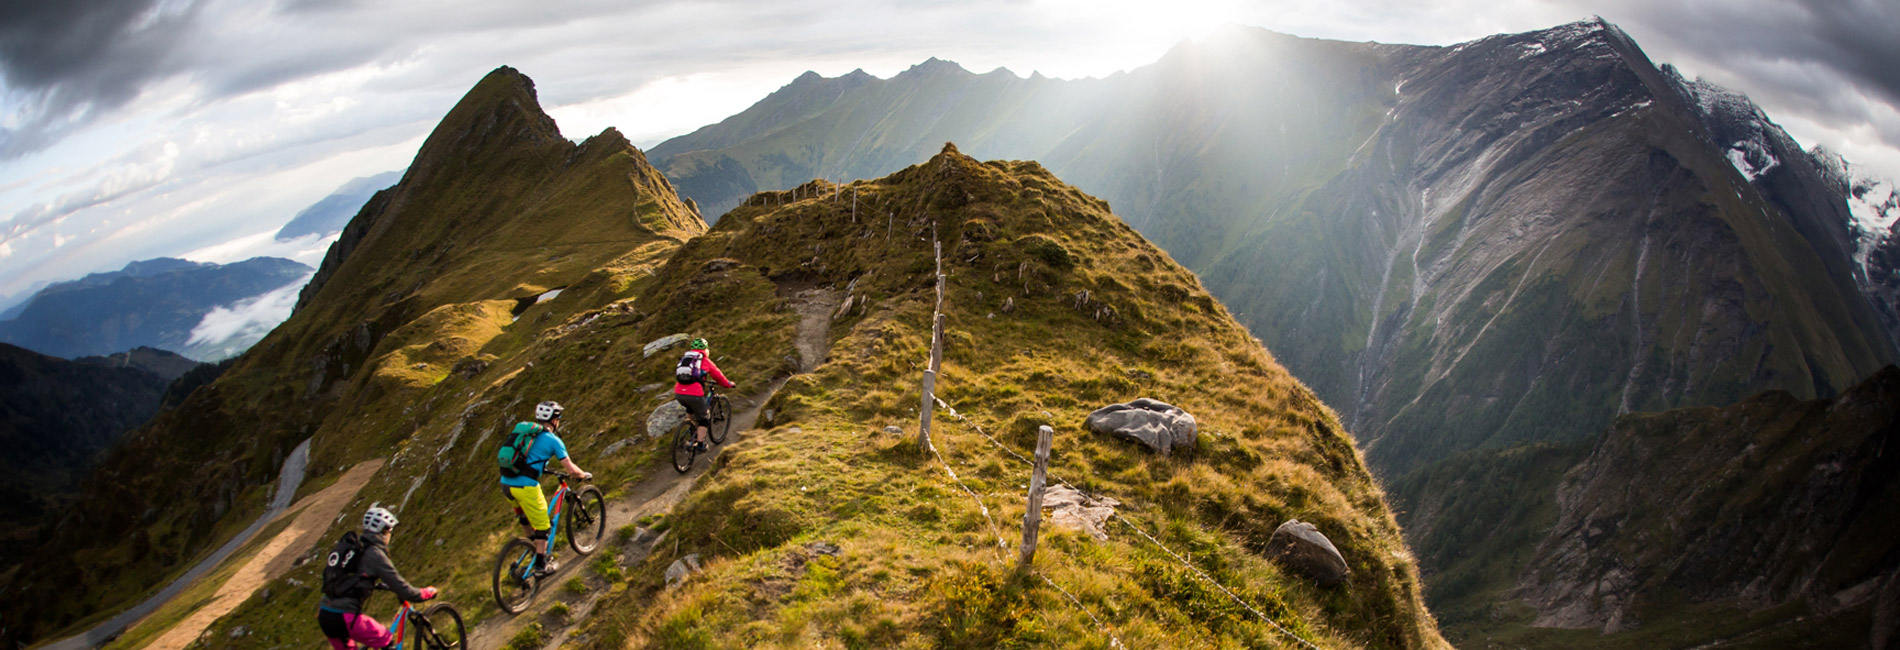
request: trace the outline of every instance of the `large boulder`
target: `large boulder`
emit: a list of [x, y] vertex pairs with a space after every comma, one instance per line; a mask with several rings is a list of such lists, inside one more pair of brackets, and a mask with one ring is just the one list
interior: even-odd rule
[[1322, 586], [1332, 586], [1344, 580], [1351, 573], [1347, 563], [1334, 545], [1314, 525], [1294, 519], [1284, 523], [1276, 529], [1268, 544], [1267, 555], [1287, 568], [1312, 580]]
[[647, 419], [646, 427], [649, 438], [656, 438], [666, 435], [683, 419], [687, 417], [687, 409], [676, 400], [668, 400], [656, 406]]
[[1197, 425], [1192, 415], [1177, 407], [1149, 398], [1139, 398], [1129, 402], [1102, 407], [1089, 414], [1086, 419], [1086, 427], [1093, 431], [1140, 443], [1163, 455], [1170, 455], [1174, 448], [1193, 449], [1197, 440]]

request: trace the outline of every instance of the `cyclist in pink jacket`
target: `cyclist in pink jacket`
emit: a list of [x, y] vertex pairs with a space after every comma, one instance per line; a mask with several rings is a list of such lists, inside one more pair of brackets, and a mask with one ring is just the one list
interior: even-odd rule
[[715, 380], [725, 388], [732, 388], [736, 385], [727, 379], [710, 358], [708, 341], [697, 337], [690, 342], [689, 347], [676, 368], [676, 386], [674, 391], [676, 400], [688, 410], [696, 425], [696, 452], [706, 450], [710, 414], [706, 389], [702, 384], [709, 380]]

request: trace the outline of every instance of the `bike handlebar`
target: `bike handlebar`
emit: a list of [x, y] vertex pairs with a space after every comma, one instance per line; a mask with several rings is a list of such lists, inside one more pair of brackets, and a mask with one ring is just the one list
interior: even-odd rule
[[578, 481], [590, 481], [590, 478], [584, 478], [579, 476], [558, 471], [546, 471], [545, 474], [550, 475], [562, 480], [572, 479]]

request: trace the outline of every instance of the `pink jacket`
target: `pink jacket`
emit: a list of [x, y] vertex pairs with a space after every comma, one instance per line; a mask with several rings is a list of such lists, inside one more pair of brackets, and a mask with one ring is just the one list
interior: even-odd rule
[[[708, 354], [701, 360], [702, 368], [706, 371], [707, 376], [715, 380], [725, 387], [730, 388], [734, 386], [717, 367]], [[676, 383], [675, 394], [680, 395], [703, 396], [705, 392], [703, 387], [698, 383], [687, 384], [683, 383]]]

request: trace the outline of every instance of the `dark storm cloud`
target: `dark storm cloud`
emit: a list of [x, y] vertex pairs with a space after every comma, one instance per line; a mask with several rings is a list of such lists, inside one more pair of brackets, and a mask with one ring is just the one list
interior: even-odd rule
[[147, 0], [0, 0], [0, 65], [8, 106], [17, 120], [12, 128], [0, 129], [0, 158], [12, 158], [43, 148], [68, 131], [133, 99], [147, 83], [178, 71], [178, 51], [191, 35], [189, 26], [197, 14], [196, 5]]
[[1838, 126], [1857, 124], [1873, 127], [1888, 144], [1900, 145], [1900, 128], [1874, 112], [1877, 105], [1900, 111], [1900, 3], [1889, 0], [1691, 0], [1676, 2], [1626, 0], [1604, 14], [1634, 31], [1643, 45], [1664, 60], [1680, 60], [1743, 91], [1768, 108], [1781, 107], [1809, 113], [1811, 118]]

